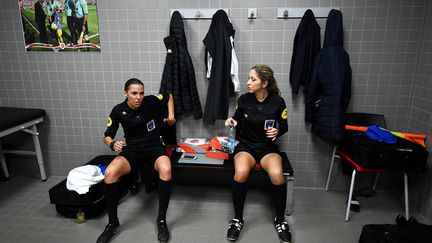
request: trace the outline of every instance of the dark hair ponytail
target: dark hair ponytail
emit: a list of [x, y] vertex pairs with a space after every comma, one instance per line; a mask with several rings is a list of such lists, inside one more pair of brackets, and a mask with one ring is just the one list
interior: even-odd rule
[[144, 84], [139, 79], [135, 78], [132, 78], [127, 81], [126, 82], [124, 86], [124, 91], [127, 91], [130, 85], [134, 84], [138, 84], [144, 86]]
[[268, 83], [266, 87], [269, 92], [275, 93], [280, 95], [280, 92], [276, 79], [275, 79], [273, 70], [267, 65], [265, 64], [259, 64], [254, 66], [250, 69], [256, 70], [255, 71], [260, 79], [262, 80], [260, 81], [267, 81], [267, 83]]

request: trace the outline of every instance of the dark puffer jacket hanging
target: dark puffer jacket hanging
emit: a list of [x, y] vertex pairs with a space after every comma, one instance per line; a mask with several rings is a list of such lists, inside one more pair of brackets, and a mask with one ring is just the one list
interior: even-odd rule
[[341, 12], [333, 9], [330, 12], [327, 20], [323, 47], [316, 57], [310, 83], [307, 88], [306, 97], [306, 113], [305, 120], [312, 123], [312, 132], [323, 139], [334, 141], [338, 141], [342, 138], [344, 131], [344, 116], [350, 100], [351, 94], [351, 82], [352, 74], [350, 64], [349, 57], [343, 46], [343, 25]]
[[312, 71], [315, 56], [320, 50], [320, 27], [317, 22], [313, 13], [309, 8], [305, 13], [297, 29], [294, 40], [293, 51], [291, 62], [290, 75], [290, 82], [293, 95], [294, 94], [298, 94], [300, 86], [304, 86], [304, 91], [308, 90], [306, 89], [309, 82]]
[[206, 55], [208, 51], [212, 59], [212, 64], [205, 108], [203, 122], [213, 125], [216, 119], [221, 119], [225, 120], [228, 116], [230, 95], [234, 93], [234, 89], [231, 78], [231, 69], [232, 47], [230, 39], [230, 36], [234, 37], [235, 31], [224, 10], [218, 10], [213, 16], [209, 30], [203, 41], [206, 48]]
[[172, 14], [170, 25], [170, 35], [164, 38], [164, 42], [167, 50], [167, 54], [161, 82], [160, 91], [162, 93], [170, 93], [173, 95], [176, 115], [185, 114], [193, 112], [195, 120], [203, 117], [202, 109], [196, 84], [195, 73], [192, 60], [188, 51], [184, 29], [184, 25], [180, 12], [176, 11]]

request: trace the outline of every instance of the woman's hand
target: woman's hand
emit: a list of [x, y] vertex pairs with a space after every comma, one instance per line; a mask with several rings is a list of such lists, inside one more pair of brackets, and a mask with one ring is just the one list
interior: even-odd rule
[[237, 121], [232, 118], [228, 118], [225, 122], [225, 125], [226, 127], [231, 126], [236, 127], [237, 125]]
[[265, 128], [266, 132], [265, 131], [267, 138], [271, 138], [273, 142], [277, 137], [278, 133], [278, 129], [276, 128], [272, 128], [274, 127], [266, 129]]
[[175, 124], [176, 122], [176, 118], [175, 120], [174, 116], [167, 116], [169, 117], [165, 119], [165, 121], [169, 126], [170, 124], [170, 126]]
[[113, 150], [117, 152], [123, 151], [122, 150], [122, 148], [127, 145], [126, 144], [124, 141], [115, 141], [113, 146]]

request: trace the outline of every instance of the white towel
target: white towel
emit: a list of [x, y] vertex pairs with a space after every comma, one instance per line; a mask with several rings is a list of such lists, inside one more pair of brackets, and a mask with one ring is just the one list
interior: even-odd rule
[[101, 170], [98, 166], [94, 165], [86, 165], [75, 168], [69, 172], [66, 185], [68, 190], [73, 190], [80, 194], [84, 194], [88, 192], [90, 187], [98, 183], [104, 179], [104, 175], [102, 174]]
[[240, 92], [239, 70], [239, 65], [238, 61], [234, 47], [234, 40], [232, 36], [230, 36], [230, 39], [232, 47], [231, 69], [230, 75], [231, 73], [232, 82], [234, 86], [234, 92]]

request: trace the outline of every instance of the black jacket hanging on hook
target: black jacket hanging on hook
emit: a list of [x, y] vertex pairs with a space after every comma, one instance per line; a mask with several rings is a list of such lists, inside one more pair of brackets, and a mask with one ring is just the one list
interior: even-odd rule
[[[232, 45], [230, 39], [231, 35], [233, 38], [235, 31], [225, 11], [223, 10], [218, 10], [213, 16], [209, 30], [203, 41], [206, 49], [206, 57], [208, 51], [212, 59], [212, 65], [210, 74], [209, 83], [206, 102], [203, 121], [213, 125], [216, 119], [221, 119], [225, 120], [228, 116], [230, 95], [234, 93], [234, 87], [231, 78]], [[206, 59], [204, 63], [208, 63]]]
[[338, 10], [333, 9], [330, 12], [327, 20], [323, 47], [316, 57], [310, 82], [307, 88], [306, 97], [306, 112], [305, 120], [312, 123], [312, 132], [323, 139], [334, 141], [338, 141], [342, 138], [344, 131], [344, 116], [350, 100], [351, 94], [351, 81], [352, 75], [349, 57], [343, 46], [343, 30], [342, 13]]
[[160, 93], [170, 93], [173, 95], [175, 108], [175, 114], [178, 115], [193, 112], [195, 120], [203, 117], [201, 105], [197, 88], [194, 68], [193, 63], [187, 48], [187, 43], [184, 28], [183, 20], [179, 12], [175, 11], [172, 15], [170, 25], [170, 35], [164, 38], [164, 42], [167, 50], [166, 62], [164, 67], [160, 89]]
[[293, 95], [294, 94], [298, 94], [300, 86], [304, 86], [304, 91], [306, 91], [306, 88], [309, 82], [312, 71], [315, 56], [319, 52], [320, 48], [320, 27], [317, 22], [313, 13], [312, 10], [308, 9], [303, 16], [299, 25], [296, 32], [294, 40], [293, 51], [291, 62], [290, 75], [290, 82]]

